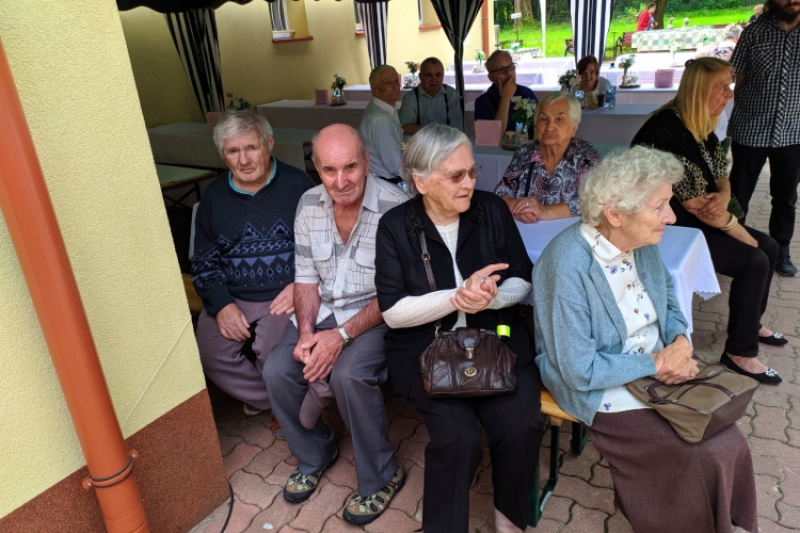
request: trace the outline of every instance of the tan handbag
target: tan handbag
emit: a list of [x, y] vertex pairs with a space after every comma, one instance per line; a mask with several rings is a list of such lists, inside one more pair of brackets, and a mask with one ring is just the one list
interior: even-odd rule
[[[516, 376], [514, 372], [517, 357], [494, 332], [477, 328], [458, 328], [454, 331], [440, 333], [441, 319], [436, 322], [434, 340], [420, 356], [419, 363], [424, 387], [430, 398], [450, 398], [481, 397], [512, 393], [516, 385]], [[437, 290], [430, 263], [424, 231], [419, 233], [426, 272], [432, 293]]]
[[627, 389], [641, 401], [650, 405], [664, 418], [668, 421], [679, 436], [690, 443], [696, 443], [709, 438], [737, 422], [744, 414], [758, 384], [756, 380], [731, 371], [721, 363], [709, 364], [695, 353], [700, 370], [694, 378], [679, 385], [667, 385], [651, 377], [641, 378], [625, 385]]

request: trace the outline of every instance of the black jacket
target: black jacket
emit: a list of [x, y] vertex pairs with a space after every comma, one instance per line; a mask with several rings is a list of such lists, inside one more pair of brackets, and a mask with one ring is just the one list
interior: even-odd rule
[[[422, 198], [418, 196], [386, 213], [380, 220], [376, 241], [376, 284], [380, 309], [385, 312], [406, 296], [420, 296], [431, 292], [425, 271], [418, 234], [425, 231], [437, 291], [456, 288], [451, 255], [423, 206]], [[484, 266], [495, 263], [510, 263], [509, 269], [498, 273], [502, 276], [498, 286], [507, 278], [516, 277], [531, 281], [532, 265], [510, 211], [505, 202], [494, 194], [475, 190], [469, 210], [461, 215], [455, 261], [464, 279]], [[419, 372], [418, 358], [434, 338], [435, 322], [409, 328], [391, 329], [385, 334], [386, 350], [390, 377], [396, 392], [405, 398], [411, 385]], [[516, 369], [517, 375], [532, 360], [531, 351], [533, 345], [528, 328], [519, 313], [519, 305], [498, 310], [485, 310], [475, 314], [467, 314], [467, 326], [494, 331], [499, 323], [511, 326], [511, 337], [505, 341], [518, 358]], [[458, 313], [454, 312], [442, 318], [442, 331], [449, 331], [456, 322]]]

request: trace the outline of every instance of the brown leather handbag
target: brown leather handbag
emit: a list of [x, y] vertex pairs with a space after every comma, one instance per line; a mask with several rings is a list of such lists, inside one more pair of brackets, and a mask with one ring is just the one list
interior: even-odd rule
[[[420, 356], [419, 363], [424, 387], [430, 398], [458, 398], [481, 397], [512, 393], [516, 385], [516, 376], [514, 372], [517, 357], [494, 332], [477, 328], [458, 328], [454, 331], [440, 332], [441, 318], [436, 323], [434, 340]], [[419, 236], [422, 247], [422, 257], [432, 293], [437, 290], [432, 271], [424, 232], [420, 232]]]
[[650, 405], [664, 418], [668, 421], [679, 436], [690, 443], [696, 443], [709, 438], [737, 422], [744, 414], [758, 384], [756, 380], [731, 371], [721, 363], [709, 364], [695, 353], [700, 370], [694, 378], [678, 385], [667, 385], [653, 378], [644, 377], [627, 384], [625, 388], [641, 401]]

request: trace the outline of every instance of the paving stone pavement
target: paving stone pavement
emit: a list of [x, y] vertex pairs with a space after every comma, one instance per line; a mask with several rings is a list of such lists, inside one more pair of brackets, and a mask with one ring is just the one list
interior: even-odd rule
[[[407, 483], [381, 518], [361, 529], [344, 521], [340, 512], [356, 488], [352, 441], [334, 407], [328, 408], [322, 416], [338, 435], [341, 458], [323, 477], [319, 488], [306, 504], [292, 505], [285, 502], [281, 494], [284, 483], [296, 464], [285, 442], [274, 440], [269, 430], [269, 412], [253, 417], [245, 417], [240, 404], [211, 390], [221, 449], [236, 500], [226, 533], [344, 533], [362, 531], [370, 533], [411, 533], [421, 527], [424, 448], [429, 436], [415, 408], [393, 396], [386, 400], [391, 439], [398, 446], [398, 454], [408, 473]], [[762, 323], [788, 336], [789, 345], [779, 348], [762, 345], [762, 360], [779, 371], [784, 381], [779, 387], [759, 388], [745, 417], [737, 424], [749, 441], [755, 465], [760, 531], [766, 533], [800, 532], [800, 367], [795, 363], [800, 352], [800, 278], [785, 278], [773, 277], [770, 302]], [[558, 484], [538, 526], [525, 531], [541, 533], [632, 533], [630, 525], [613, 503], [613, 490], [608, 465], [589, 442], [581, 456], [565, 454]], [[693, 311], [695, 348], [720, 356], [726, 335], [729, 280], [719, 277], [723, 293], [706, 301], [695, 296]], [[469, 533], [494, 533], [490, 461], [486, 455], [476, 476], [471, 496]], [[752, 201], [748, 224], [766, 232], [770, 208], [767, 193], [768, 173], [766, 168]], [[190, 533], [219, 533], [230, 508], [227, 501], [193, 529]], [[547, 479], [549, 432], [543, 436], [541, 480]], [[796, 231], [792, 249], [794, 258], [800, 259], [800, 231]], [[567, 452], [570, 423], [565, 424], [561, 446]]]

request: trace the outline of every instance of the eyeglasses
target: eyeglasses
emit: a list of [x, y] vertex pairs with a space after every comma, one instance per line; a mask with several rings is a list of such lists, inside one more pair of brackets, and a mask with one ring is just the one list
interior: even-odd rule
[[510, 65], [487, 71], [490, 73], [495, 73], [504, 74], [511, 71], [515, 71], [516, 67], [516, 63], [513, 62], [509, 64]]
[[451, 173], [439, 170], [445, 177], [455, 184], [461, 183], [467, 175], [473, 180], [477, 179], [478, 176], [482, 170], [482, 165], [477, 164], [472, 167], [468, 169], [463, 169], [455, 171]]

